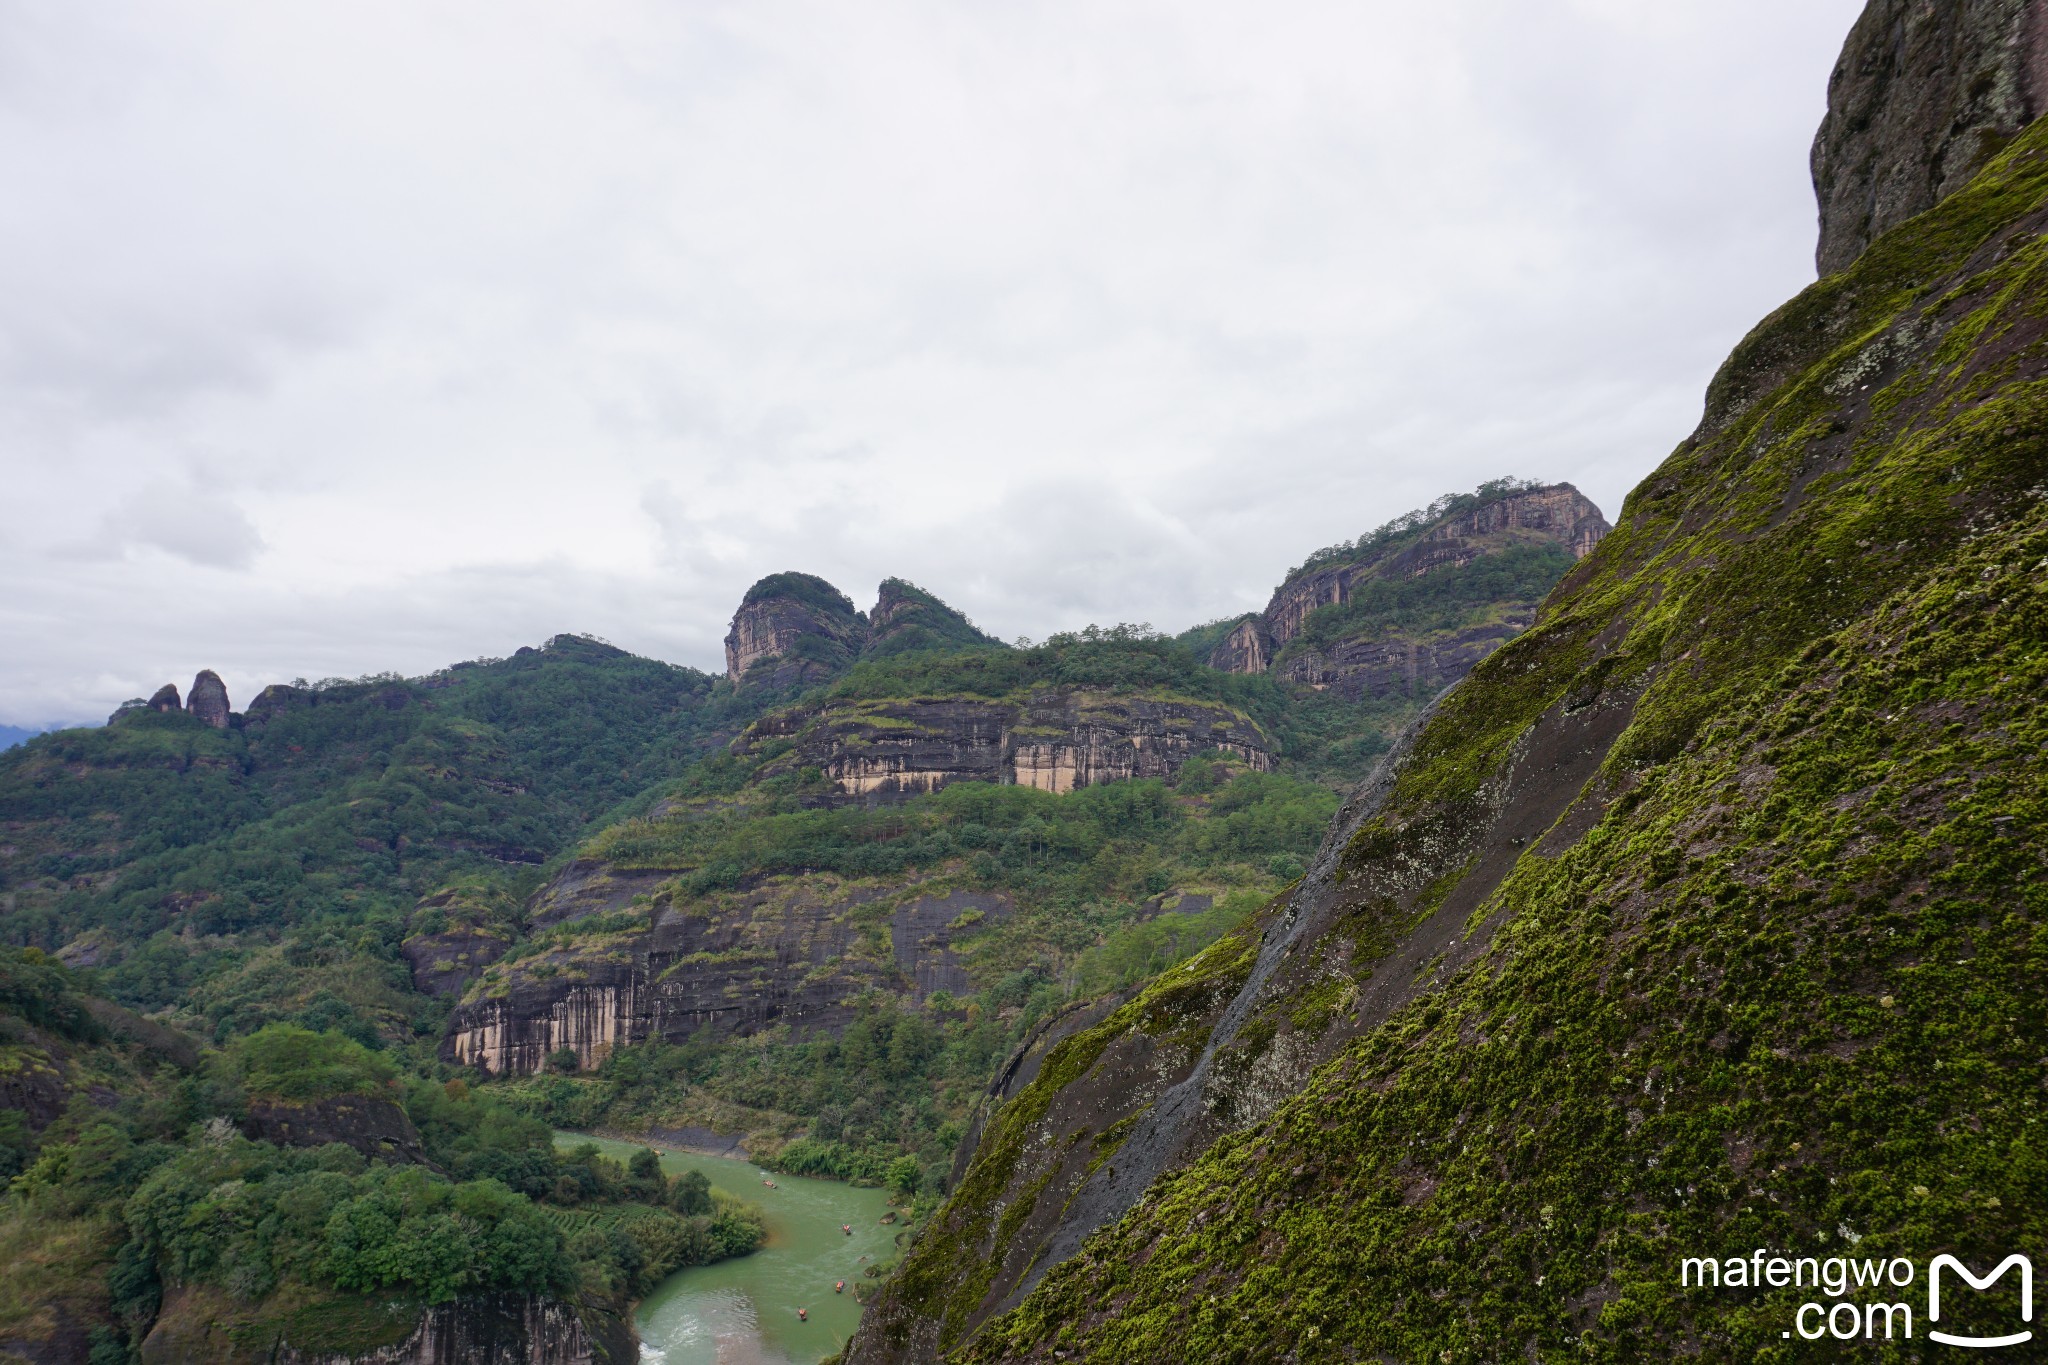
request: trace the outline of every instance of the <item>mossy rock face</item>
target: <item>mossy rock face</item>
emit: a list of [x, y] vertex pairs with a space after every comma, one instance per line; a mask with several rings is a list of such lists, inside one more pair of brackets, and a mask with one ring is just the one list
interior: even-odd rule
[[[1199, 1156], [1163, 1166], [1015, 1305], [969, 1334], [960, 1304], [984, 1273], [968, 1247], [932, 1235], [1001, 1204], [969, 1174], [847, 1355], [863, 1365], [945, 1347], [959, 1360], [1202, 1360], [1795, 1358], [1783, 1334], [1807, 1288], [1688, 1295], [1677, 1282], [1681, 1257], [1788, 1253], [1928, 1260], [1947, 1251], [1983, 1269], [2048, 1235], [2048, 1153], [2040, 1139], [2048, 896], [2048, 650], [2048, 126], [2037, 125], [1945, 205], [1879, 239], [1851, 270], [1816, 284], [1752, 332], [1714, 381], [1702, 426], [1630, 497], [1617, 530], [1567, 576], [1530, 631], [1485, 660], [1346, 809], [1324, 854], [1267, 929], [1244, 987], [1212, 1027], [1206, 1095], [1237, 1104]], [[991, 1121], [975, 1165], [1001, 1157], [1028, 1091]], [[1114, 1166], [1164, 1141], [1155, 1106], [1124, 1139]]]
[[864, 1319], [863, 1334], [885, 1351], [926, 1357], [963, 1339], [989, 1317], [995, 1307], [1027, 1289], [1077, 1199], [1088, 1198], [1148, 1110], [1189, 1076], [1200, 1057], [1202, 1042], [1244, 981], [1255, 957], [1256, 927], [1220, 940], [1126, 1000], [1114, 998], [1075, 1008], [1047, 1022], [1006, 1065], [992, 1084], [965, 1147], [973, 1159], [953, 1172], [954, 1196], [918, 1239], [881, 1302]]

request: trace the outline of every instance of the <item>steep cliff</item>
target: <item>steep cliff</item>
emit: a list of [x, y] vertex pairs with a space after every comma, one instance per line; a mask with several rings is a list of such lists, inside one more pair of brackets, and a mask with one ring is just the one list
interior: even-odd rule
[[1980, 1267], [2041, 1240], [2038, 1067], [2048, 1036], [2031, 981], [2042, 970], [2045, 744], [2048, 384], [2048, 130], [2036, 126], [1933, 212], [1898, 227], [1759, 326], [1714, 379], [1700, 428], [1630, 497], [1619, 528], [1565, 578], [1528, 631], [1481, 662], [1346, 805], [1308, 877], [1280, 903], [1127, 1006], [1047, 1048], [1030, 1083], [1002, 1093], [957, 1189], [847, 1353], [848, 1360], [1255, 1360], [1758, 1357], [1781, 1350], [1802, 1290], [1768, 1288], [1737, 1300], [1681, 1292], [1677, 1259], [1794, 1247], [1800, 1255], [1960, 1256]]
[[735, 743], [741, 753], [780, 751], [765, 773], [816, 767], [842, 799], [889, 800], [935, 790], [957, 780], [1013, 783], [1058, 793], [1130, 778], [1170, 777], [1197, 753], [1218, 752], [1236, 758], [1256, 772], [1272, 769], [1267, 738], [1251, 719], [1225, 705], [1099, 688], [1046, 688], [1012, 701], [938, 697], [835, 701], [785, 710], [763, 718]]
[[227, 1365], [633, 1365], [640, 1349], [629, 1323], [611, 1310], [522, 1295], [483, 1295], [434, 1306], [323, 1295], [305, 1303], [252, 1306], [214, 1290], [181, 1287], [167, 1297], [161, 1315], [139, 1349], [142, 1365], [186, 1365], [197, 1360]]
[[749, 589], [734, 616], [724, 643], [728, 677], [736, 684], [785, 688], [816, 682], [834, 676], [853, 661], [866, 637], [866, 622], [846, 596], [824, 580], [805, 574], [787, 571], [760, 580]]
[[749, 889], [700, 897], [678, 897], [670, 875], [614, 872], [597, 863], [572, 866], [540, 895], [535, 918], [562, 925], [540, 952], [489, 967], [447, 1023], [442, 1055], [492, 1075], [532, 1075], [560, 1050], [574, 1051], [582, 1068], [594, 1067], [620, 1048], [652, 1039], [678, 1043], [705, 1029], [720, 1037], [745, 1036], [778, 1026], [804, 1034], [841, 1029], [854, 1018], [856, 1002], [877, 991], [920, 1000], [938, 988], [964, 992], [967, 983], [952, 941], [969, 926], [990, 928], [1010, 917], [1014, 903], [1006, 896], [970, 892], [918, 875], [880, 880], [818, 875], [771, 878]]
[[243, 1129], [248, 1137], [282, 1146], [320, 1147], [330, 1143], [341, 1143], [372, 1159], [396, 1163], [419, 1163], [426, 1159], [418, 1132], [395, 1097], [375, 1094], [346, 1094], [299, 1100], [267, 1096], [252, 1096]]
[[1811, 167], [1820, 209], [1819, 271], [1825, 275], [1845, 268], [1879, 235], [1940, 202], [1969, 182], [1983, 165], [2041, 112], [2048, 101], [2048, 0], [1875, 0], [1850, 33], [1829, 81], [1828, 112], [1812, 146]]
[[1505, 481], [1410, 514], [1353, 543], [1321, 551], [1277, 589], [1263, 615], [1242, 620], [1214, 650], [1209, 664], [1228, 673], [1266, 673], [1352, 698], [1431, 697], [1532, 622], [1536, 604], [1570, 565], [1588, 553], [1610, 529], [1598, 509], [1569, 485], [1527, 486]]

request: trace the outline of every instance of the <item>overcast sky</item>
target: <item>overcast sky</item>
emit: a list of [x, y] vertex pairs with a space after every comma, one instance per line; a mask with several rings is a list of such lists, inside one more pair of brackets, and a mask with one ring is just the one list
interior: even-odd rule
[[742, 3], [0, 1], [0, 723], [97, 720], [122, 700], [215, 667], [238, 706], [271, 680], [427, 669], [574, 631], [712, 671], [736, 599], [760, 575], [793, 567], [830, 577], [866, 608], [881, 577], [910, 577], [1006, 638], [1114, 620], [1174, 628], [1259, 606], [1291, 563], [1444, 492], [1508, 474], [1574, 482], [1607, 511], [1691, 429], [1714, 366], [1751, 324], [1811, 279], [1815, 217], [1805, 163], [1831, 63], [1862, 0], [1433, 0]]

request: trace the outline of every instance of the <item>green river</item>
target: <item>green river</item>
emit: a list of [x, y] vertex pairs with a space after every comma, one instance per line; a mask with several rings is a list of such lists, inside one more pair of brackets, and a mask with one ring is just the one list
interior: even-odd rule
[[[893, 1258], [898, 1227], [879, 1223], [890, 1207], [882, 1190], [856, 1188], [840, 1182], [768, 1173], [746, 1161], [658, 1148], [664, 1170], [675, 1175], [691, 1168], [704, 1172], [715, 1188], [761, 1208], [769, 1235], [763, 1248], [751, 1255], [675, 1273], [642, 1302], [635, 1316], [647, 1365], [810, 1365], [841, 1348], [857, 1326], [861, 1310], [853, 1292], [865, 1267]], [[564, 1132], [557, 1139], [564, 1148], [588, 1141], [622, 1161], [643, 1145]], [[834, 1294], [834, 1282], [845, 1280], [845, 1293]], [[808, 1321], [798, 1319], [799, 1307], [808, 1311]]]

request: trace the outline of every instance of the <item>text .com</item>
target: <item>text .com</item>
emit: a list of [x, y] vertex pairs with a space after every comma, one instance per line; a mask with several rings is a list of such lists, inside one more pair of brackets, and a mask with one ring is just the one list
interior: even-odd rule
[[[1914, 1339], [1918, 1327], [1930, 1341], [1953, 1346], [1993, 1349], [2022, 1344], [2033, 1339], [2033, 1266], [2028, 1256], [2010, 1254], [1981, 1272], [1952, 1255], [1937, 1255], [1923, 1269], [1908, 1258], [1793, 1257], [1760, 1248], [1748, 1258], [1684, 1258], [1680, 1266], [1680, 1285], [1688, 1290], [1812, 1288], [1817, 1297], [1798, 1305], [1782, 1337], [1850, 1341]], [[1944, 1294], [1953, 1326], [1962, 1293], [1997, 1294], [1996, 1312], [2006, 1319], [2006, 1329], [1992, 1334], [1942, 1331]]]

